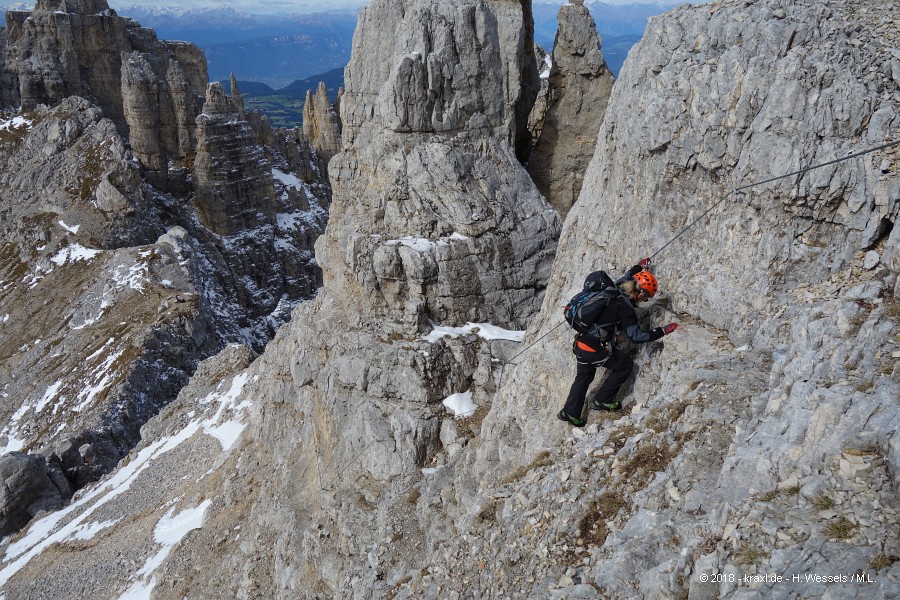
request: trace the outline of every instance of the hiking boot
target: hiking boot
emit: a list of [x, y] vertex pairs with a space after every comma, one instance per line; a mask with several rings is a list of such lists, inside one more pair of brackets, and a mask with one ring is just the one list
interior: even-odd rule
[[567, 414], [563, 409], [556, 415], [559, 420], [567, 422], [576, 427], [584, 427], [586, 424], [586, 420]]
[[616, 401], [605, 403], [592, 399], [590, 405], [591, 409], [601, 411], [613, 412], [621, 410], [622, 406], [620, 402]]

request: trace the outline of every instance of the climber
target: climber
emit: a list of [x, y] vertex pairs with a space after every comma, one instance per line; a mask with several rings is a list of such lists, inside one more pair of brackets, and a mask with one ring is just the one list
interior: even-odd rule
[[651, 259], [645, 258], [615, 282], [617, 293], [598, 316], [596, 323], [602, 323], [598, 333], [606, 334], [607, 340], [588, 334], [578, 334], [573, 344], [573, 351], [577, 360], [577, 373], [564, 407], [557, 415], [559, 419], [581, 428], [587, 423], [581, 416], [587, 391], [595, 376], [597, 368], [602, 366], [610, 372], [590, 403], [592, 410], [616, 411], [621, 408], [621, 403], [615, 400], [616, 394], [631, 374], [634, 364], [631, 358], [612, 344], [615, 332], [623, 332], [634, 343], [643, 343], [655, 341], [677, 329], [677, 323], [671, 323], [662, 327], [657, 327], [648, 332], [641, 330], [633, 304], [649, 299], [657, 293], [658, 285], [655, 276], [646, 269]]

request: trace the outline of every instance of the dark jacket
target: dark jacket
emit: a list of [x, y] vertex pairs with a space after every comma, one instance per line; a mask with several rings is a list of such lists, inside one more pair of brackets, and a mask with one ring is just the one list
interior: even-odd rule
[[[623, 332], [633, 343], [645, 343], [657, 340], [665, 335], [663, 327], [656, 327], [648, 332], [641, 329], [634, 306], [630, 299], [623, 294], [621, 294], [611, 300], [609, 305], [602, 311], [596, 322], [609, 334], [609, 340], [618, 332]], [[588, 334], [581, 334], [577, 339], [595, 349], [604, 348], [606, 344], [601, 338]], [[631, 278], [644, 268], [636, 265], [615, 282], [617, 286]]]

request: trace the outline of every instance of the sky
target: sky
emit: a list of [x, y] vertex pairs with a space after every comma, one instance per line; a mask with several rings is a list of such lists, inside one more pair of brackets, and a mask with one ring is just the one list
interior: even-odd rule
[[[119, 9], [136, 5], [146, 7], [176, 6], [180, 8], [202, 8], [214, 6], [223, 7], [229, 7], [255, 14], [320, 12], [330, 10], [350, 8], [359, 8], [369, 3], [369, 0], [190, 0], [107, 0], [112, 8]], [[667, 5], [676, 4], [678, 0], [603, 0], [608, 4], [618, 5], [627, 4], [663, 4]], [[567, 0], [532, 0], [537, 3], [565, 4]]]
[[282, 13], [295, 14], [351, 8], [360, 8], [370, 1], [368, 0], [226, 0], [107, 0], [111, 7], [118, 9], [134, 6], [151, 7], [203, 8], [212, 7], [228, 7], [254, 14], [261, 14]]

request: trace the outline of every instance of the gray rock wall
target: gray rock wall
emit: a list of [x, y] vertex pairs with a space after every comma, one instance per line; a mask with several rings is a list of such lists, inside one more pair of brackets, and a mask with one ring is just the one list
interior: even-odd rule
[[[534, 340], [558, 323], [558, 308], [593, 268], [622, 271], [639, 257], [654, 253], [715, 202], [727, 200], [656, 257], [662, 295], [647, 324], [682, 321], [680, 332], [638, 352], [639, 373], [623, 400], [637, 411], [582, 437], [546, 423], [564, 400], [574, 372], [566, 333], [553, 333], [527, 353], [486, 419], [475, 468], [485, 487], [482, 495], [461, 498], [460, 505], [483, 506], [517, 464], [535, 480], [533, 500], [503, 501], [493, 513], [512, 537], [521, 514], [537, 513], [523, 557], [536, 547], [559, 557], [556, 569], [534, 571], [550, 587], [584, 585], [611, 597], [743, 597], [785, 593], [886, 597], [897, 579], [896, 565], [880, 559], [895, 552], [890, 530], [896, 526], [896, 404], [898, 389], [896, 350], [895, 269], [898, 186], [895, 148], [727, 196], [732, 188], [839, 157], [897, 137], [898, 84], [890, 69], [890, 46], [897, 38], [896, 7], [878, 2], [839, 4], [761, 2], [684, 7], [651, 21], [645, 38], [632, 52], [613, 91], [580, 200], [567, 218], [544, 308], [527, 338]], [[874, 570], [882, 573], [879, 586], [781, 586], [761, 581], [727, 586], [701, 585], [700, 574], [813, 574], [836, 569]], [[597, 508], [598, 527], [582, 511], [544, 510], [547, 498], [536, 482], [561, 480], [560, 500]], [[543, 452], [565, 457], [565, 466], [541, 468]], [[592, 551], [585, 535], [606, 529]], [[633, 478], [642, 462], [653, 468], [639, 482]], [[704, 341], [705, 329], [728, 343]], [[874, 514], [860, 506], [877, 500]], [[816, 509], [833, 501], [839, 510]], [[500, 575], [491, 569], [483, 583]], [[730, 425], [715, 425], [718, 414]]]
[[[526, 119], [539, 88], [536, 66], [529, 60], [533, 43], [529, 26], [522, 27], [522, 14], [530, 15], [530, 3], [491, 1], [474, 4], [419, 3], [405, 0], [373, 3], [361, 17], [354, 37], [354, 51], [345, 73], [346, 93], [342, 100], [341, 117], [345, 127], [355, 135], [366, 134], [369, 127], [386, 128], [398, 132], [430, 133], [452, 133], [468, 129], [492, 128], [498, 137], [507, 139], [513, 148], [527, 147]], [[377, 23], [396, 23], [398, 27], [393, 38], [384, 37]], [[380, 88], [383, 82], [391, 86], [387, 91]], [[370, 98], [381, 98], [372, 106]], [[372, 53], [365, 57], [363, 49]], [[352, 143], [356, 138], [344, 139]]]
[[198, 118], [198, 146], [195, 170], [196, 202], [206, 225], [215, 233], [226, 235], [255, 228], [262, 224], [275, 222], [275, 193], [270, 164], [264, 157], [262, 147], [256, 145], [250, 125], [239, 114], [239, 109], [218, 83], [209, 86], [203, 112]]
[[53, 109], [43, 107], [5, 122], [2, 156], [3, 229], [0, 350], [0, 378], [3, 451], [42, 452], [41, 461], [56, 462], [74, 489], [111, 470], [138, 440], [139, 427], [177, 394], [202, 354], [212, 352], [218, 343], [199, 311], [196, 291], [178, 247], [157, 241], [166, 229], [114, 124], [85, 99], [69, 98]]
[[[276, 133], [256, 114], [243, 119], [220, 90], [198, 126], [200, 91], [206, 86], [205, 57], [191, 44], [157, 41], [155, 34], [117, 16], [103, 3], [40, 3], [34, 13], [12, 13], [14, 43], [6, 46], [6, 66], [24, 69], [25, 79], [10, 76], [4, 98], [19, 101], [19, 83], [42, 94], [33, 109], [5, 108], [0, 123], [0, 299], [0, 453], [22, 451], [37, 455], [61, 491], [54, 501], [38, 502], [28, 494], [9, 494], [0, 505], [5, 533], [39, 511], [69, 500], [73, 492], [107, 474], [140, 439], [139, 428], [178, 394], [200, 359], [237, 339], [260, 351], [301, 300], [311, 298], [322, 279], [312, 254], [313, 242], [324, 228], [330, 192], [323, 166], [306, 143]], [[45, 77], [63, 84], [56, 92], [90, 97], [45, 95]], [[31, 470], [37, 486], [43, 475]]]
[[[228, 557], [212, 575], [162, 585], [161, 594], [206, 593], [248, 593], [252, 587], [273, 594], [369, 596], [377, 581], [367, 549], [389, 526], [399, 532], [401, 512], [376, 508], [383, 500], [395, 508], [424, 465], [432, 464], [441, 439], [441, 399], [466, 390], [482, 401], [497, 380], [496, 359], [510, 350], [509, 343], [483, 341], [473, 333], [431, 344], [419, 339], [436, 325], [459, 326], [469, 321], [521, 328], [538, 306], [560, 221], [543, 200], [516, 159], [510, 140], [509, 107], [496, 106], [489, 115], [474, 115], [483, 124], [472, 131], [395, 131], [391, 124], [365, 123], [345, 131], [344, 150], [330, 161], [333, 197], [327, 233], [317, 241], [316, 256], [326, 280], [315, 301], [301, 307], [253, 367], [266, 382], [258, 389], [251, 441], [229, 467], [252, 493], [245, 494], [225, 483], [222, 525], [237, 513], [246, 515], [249, 552], [275, 547], [275, 561], [250, 567], [228, 537]], [[347, 114], [389, 104], [389, 91], [404, 85], [402, 72], [385, 68], [381, 95], [366, 98], [350, 85], [347, 94], [368, 105], [341, 109]], [[395, 28], [359, 32], [359, 57], [372, 57]], [[425, 2], [415, 4], [416, 27], [431, 28], [427, 9], [439, 13], [448, 8]], [[479, 40], [461, 39], [460, 44], [485, 46], [484, 53], [501, 54], [490, 29]], [[482, 12], [480, 17], [489, 22], [508, 11], [478, 4], [453, 10]], [[494, 86], [497, 72], [520, 71], [521, 64], [484, 67], [485, 86]], [[362, 11], [364, 23], [397, 3], [379, 2]], [[402, 543], [402, 555], [418, 565], [412, 535]], [[402, 46], [383, 59], [401, 65], [409, 58]], [[209, 562], [205, 549], [191, 548], [191, 561]], [[441, 55], [426, 55], [422, 58], [441, 71]], [[281, 463], [298, 466], [270, 479]], [[422, 122], [422, 114], [409, 115], [414, 122]], [[513, 103], [515, 93], [503, 93]]]

